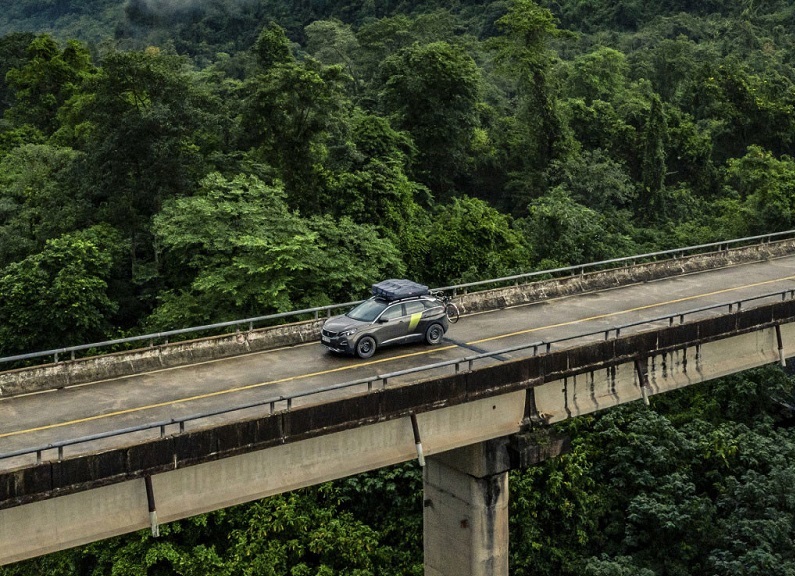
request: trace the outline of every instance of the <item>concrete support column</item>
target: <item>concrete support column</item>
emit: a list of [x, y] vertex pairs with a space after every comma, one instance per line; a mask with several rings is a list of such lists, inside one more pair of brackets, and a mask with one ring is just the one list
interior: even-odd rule
[[508, 472], [510, 465], [505, 439], [497, 439], [446, 452], [426, 459], [424, 471], [424, 556], [425, 576], [508, 576]]

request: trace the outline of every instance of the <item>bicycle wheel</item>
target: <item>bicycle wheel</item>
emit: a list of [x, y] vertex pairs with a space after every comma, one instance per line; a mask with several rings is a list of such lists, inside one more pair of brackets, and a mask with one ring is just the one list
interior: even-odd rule
[[449, 301], [446, 305], [445, 309], [449, 322], [454, 324], [458, 321], [459, 317], [459, 311], [456, 305]]

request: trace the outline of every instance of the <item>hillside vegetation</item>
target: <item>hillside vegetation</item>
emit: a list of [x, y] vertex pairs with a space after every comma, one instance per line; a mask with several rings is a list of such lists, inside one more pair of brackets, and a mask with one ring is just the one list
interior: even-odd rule
[[[404, 276], [436, 286], [792, 228], [795, 214], [795, 6], [783, 0], [689, 0], [425, 1], [126, 0], [19, 0], [0, 13], [0, 356], [315, 306], [363, 297], [377, 279]], [[651, 409], [634, 406], [566, 424], [575, 448], [563, 458], [512, 476], [512, 575], [795, 575], [793, 438], [789, 427], [792, 383], [786, 373], [770, 368], [655, 400]], [[0, 570], [0, 574], [291, 574], [422, 574], [420, 477], [412, 464], [172, 524], [158, 541], [142, 532]]]

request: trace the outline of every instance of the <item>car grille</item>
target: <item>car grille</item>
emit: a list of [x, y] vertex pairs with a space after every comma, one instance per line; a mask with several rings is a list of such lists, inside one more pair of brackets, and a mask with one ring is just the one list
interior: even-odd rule
[[337, 332], [334, 332], [324, 329], [321, 331], [322, 335], [327, 337], [332, 338], [337, 336]]

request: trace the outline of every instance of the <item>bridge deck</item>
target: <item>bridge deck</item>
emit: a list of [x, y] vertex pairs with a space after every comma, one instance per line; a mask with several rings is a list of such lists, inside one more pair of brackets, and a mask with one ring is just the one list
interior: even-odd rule
[[[529, 342], [566, 337], [707, 306], [795, 288], [795, 255], [765, 262], [742, 265], [602, 291], [465, 316], [450, 329], [442, 345], [434, 347], [422, 345], [382, 349], [368, 361], [328, 354], [318, 342], [82, 385], [36, 394], [0, 399], [0, 454], [67, 439], [208, 411], [224, 406], [245, 404], [263, 397], [309, 391], [334, 382], [343, 382], [488, 351], [494, 351]], [[66, 457], [159, 436], [159, 429], [65, 448]], [[268, 407], [203, 420], [193, 426], [208, 426], [265, 412]], [[0, 469], [29, 465], [36, 460], [32, 455], [0, 460]], [[529, 354], [525, 351], [504, 354], [491, 361], [495, 363]], [[331, 398], [326, 394], [322, 399], [308, 396], [296, 403], [317, 402]], [[405, 382], [427, 378], [431, 373], [402, 377]]]
[[[274, 397], [450, 359], [460, 359], [482, 351], [500, 351], [498, 356], [479, 361], [473, 371], [452, 372], [451, 365], [389, 379], [389, 385], [365, 395], [366, 384], [296, 399], [289, 411], [283, 401], [273, 415], [268, 406], [195, 421], [184, 435], [172, 424], [161, 439], [158, 429], [67, 447], [62, 461], [55, 450], [44, 451], [41, 465], [32, 454], [4, 459], [0, 474], [0, 565], [219, 508], [417, 458], [417, 436], [430, 456], [523, 431], [528, 420], [553, 422], [795, 356], [795, 260], [792, 256], [465, 316], [450, 331], [443, 345], [386, 349], [369, 361], [333, 356], [314, 343], [97, 382], [59, 390], [0, 400], [0, 454], [44, 444]], [[677, 326], [674, 319], [685, 312], [767, 295], [773, 296], [744, 305], [742, 313], [727, 307], [687, 314], [687, 325]], [[506, 351], [513, 346], [580, 335], [576, 340], [554, 343], [552, 351]]]

